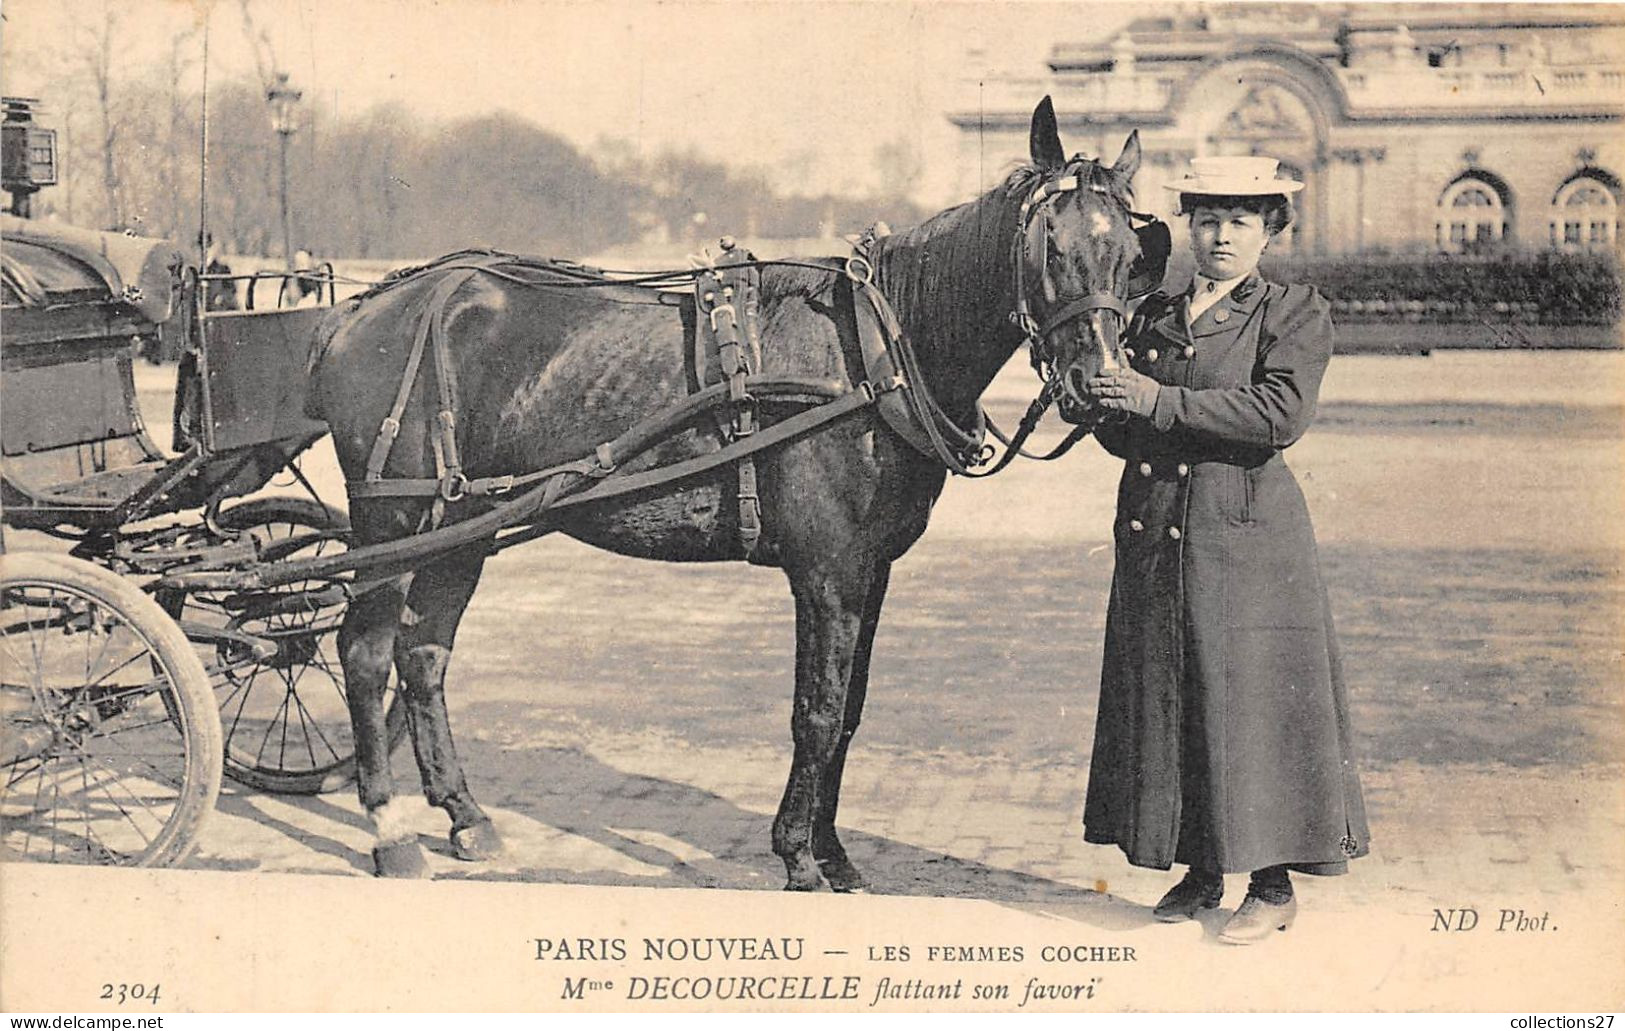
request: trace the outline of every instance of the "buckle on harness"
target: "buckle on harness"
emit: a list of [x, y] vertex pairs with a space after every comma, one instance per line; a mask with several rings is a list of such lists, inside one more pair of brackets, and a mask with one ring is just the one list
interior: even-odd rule
[[726, 312], [731, 322], [737, 323], [736, 311], [732, 303], [724, 303], [716, 306], [710, 311], [709, 315], [711, 328], [714, 333], [719, 332], [718, 323], [718, 316]]
[[401, 429], [401, 424], [399, 420], [393, 417], [386, 417], [381, 423], [379, 432], [381, 436], [386, 437], [391, 440], [397, 438]]
[[466, 476], [460, 471], [453, 471], [447, 473], [442, 479], [439, 486], [439, 496], [448, 503], [460, 501], [467, 496], [467, 489], [469, 482]]
[[512, 474], [491, 478], [483, 492], [488, 495], [495, 496], [505, 494], [514, 488], [515, 478]]

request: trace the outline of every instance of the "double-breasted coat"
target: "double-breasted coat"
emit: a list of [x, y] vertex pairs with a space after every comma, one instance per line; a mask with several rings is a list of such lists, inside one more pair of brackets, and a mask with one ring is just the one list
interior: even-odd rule
[[1154, 293], [1138, 308], [1126, 334], [1134, 368], [1163, 384], [1152, 414], [1103, 427], [1095, 435], [1109, 452], [1124, 459], [1114, 531], [1116, 561], [1108, 610], [1099, 710], [1084, 816], [1086, 841], [1119, 845], [1134, 865], [1165, 869], [1175, 862], [1228, 873], [1284, 864], [1311, 873], [1339, 873], [1368, 847], [1368, 830], [1350, 744], [1348, 712], [1337, 646], [1307, 506], [1281, 452], [1305, 433], [1334, 344], [1328, 304], [1312, 287], [1270, 284], [1254, 273], [1187, 327], [1187, 298]]

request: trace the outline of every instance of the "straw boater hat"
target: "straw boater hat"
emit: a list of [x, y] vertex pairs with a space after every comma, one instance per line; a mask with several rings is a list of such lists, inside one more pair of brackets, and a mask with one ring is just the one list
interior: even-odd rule
[[1266, 157], [1201, 157], [1191, 159], [1191, 172], [1178, 182], [1167, 184], [1165, 188], [1178, 193], [1195, 195], [1248, 196], [1289, 195], [1304, 188], [1301, 182], [1278, 176], [1278, 160]]

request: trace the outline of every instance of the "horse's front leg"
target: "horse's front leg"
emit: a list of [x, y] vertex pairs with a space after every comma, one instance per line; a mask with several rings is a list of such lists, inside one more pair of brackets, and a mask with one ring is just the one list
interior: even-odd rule
[[415, 573], [407, 602], [407, 614], [395, 643], [395, 657], [425, 794], [430, 804], [444, 809], [451, 820], [450, 840], [457, 858], [472, 861], [491, 859], [500, 853], [503, 845], [491, 821], [472, 796], [454, 746], [445, 703], [444, 683], [456, 632], [483, 569], [486, 551], [483, 543], [437, 559]]
[[860, 723], [866, 698], [873, 645], [880, 615], [889, 582], [890, 562], [876, 568], [864, 605], [850, 671], [843, 722], [834, 754], [826, 768], [819, 792], [812, 833], [812, 848], [824, 879], [835, 892], [861, 892], [867, 889], [866, 881], [848, 858], [836, 832], [837, 812], [845, 764], [851, 742]]
[[862, 613], [873, 571], [873, 565], [859, 568], [802, 570], [789, 573], [797, 614], [796, 678], [792, 716], [793, 758], [786, 789], [772, 828], [773, 851], [785, 862], [788, 875], [786, 890], [815, 891], [822, 882], [812, 843], [813, 820], [826, 773], [838, 747], [844, 720], [854, 653], [861, 634]]
[[373, 858], [376, 874], [388, 877], [420, 877], [426, 874], [424, 858], [399, 801], [394, 799], [387, 726], [382, 700], [392, 662], [392, 652], [406, 593], [399, 583], [389, 583], [355, 597], [348, 606], [338, 637], [356, 756], [357, 789], [361, 805], [373, 823], [375, 839]]

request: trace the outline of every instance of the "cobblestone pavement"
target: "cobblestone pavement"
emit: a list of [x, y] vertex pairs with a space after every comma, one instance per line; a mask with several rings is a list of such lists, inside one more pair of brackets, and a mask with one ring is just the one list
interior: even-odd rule
[[[466, 864], [449, 857], [444, 816], [413, 796], [413, 811], [437, 877], [635, 885], [777, 889], [783, 872], [769, 848], [768, 829], [781, 790], [786, 758], [778, 749], [697, 746], [646, 735], [598, 738], [584, 747], [566, 743], [504, 745], [500, 731], [476, 731], [465, 745], [473, 792], [486, 802], [509, 845], [505, 856], [488, 864]], [[1520, 898], [1541, 894], [1625, 898], [1625, 869], [1616, 844], [1625, 839], [1625, 779], [1612, 766], [1558, 772], [1389, 764], [1364, 772], [1374, 838], [1372, 856], [1355, 863], [1346, 878], [1301, 879], [1305, 904], [1424, 912], [1465, 899]], [[840, 818], [848, 851], [879, 893], [1037, 901], [1094, 890], [1143, 905], [1154, 902], [1174, 875], [1130, 867], [1115, 850], [1082, 843], [1078, 822], [1086, 771], [1082, 766], [1022, 765], [885, 749], [855, 752]], [[351, 792], [304, 800], [228, 790], [194, 863], [205, 868], [368, 874], [368, 829]]]

